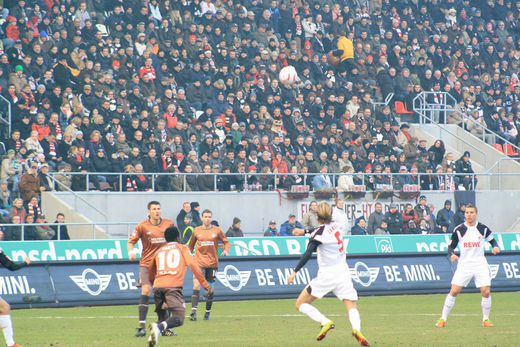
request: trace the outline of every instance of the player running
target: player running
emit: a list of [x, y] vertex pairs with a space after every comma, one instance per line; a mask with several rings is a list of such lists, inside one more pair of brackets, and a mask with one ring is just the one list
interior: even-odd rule
[[370, 346], [367, 340], [361, 333], [361, 322], [359, 312], [355, 306], [358, 299], [357, 292], [354, 288], [346, 260], [346, 250], [343, 243], [343, 236], [340, 228], [332, 219], [332, 207], [326, 202], [321, 202], [317, 209], [317, 215], [320, 226], [312, 232], [307, 248], [296, 267], [288, 279], [288, 283], [293, 283], [296, 274], [309, 260], [313, 252], [318, 251], [317, 259], [319, 267], [318, 274], [300, 294], [296, 302], [297, 309], [322, 325], [322, 329], [317, 336], [318, 341], [324, 339], [329, 331], [335, 327], [333, 322], [322, 314], [318, 309], [310, 304], [317, 298], [321, 298], [332, 291], [338, 298], [344, 302], [352, 328], [352, 334], [362, 346]]
[[[211, 223], [212, 219], [212, 213], [209, 209], [202, 212], [202, 225], [195, 228], [191, 239], [188, 246], [191, 252], [195, 248], [195, 259], [197, 263], [201, 268], [203, 274], [208, 282], [214, 283], [218, 266], [218, 240], [224, 242], [224, 249], [221, 254], [223, 257], [229, 255], [230, 243], [221, 229]], [[190, 321], [196, 321], [196, 314], [200, 291], [200, 282], [195, 278], [193, 279], [192, 310], [190, 317]], [[213, 292], [207, 294], [206, 303], [206, 311], [204, 316], [204, 320], [209, 320], [213, 299]]]
[[[482, 297], [481, 304], [483, 316], [482, 327], [494, 327], [489, 318], [491, 303], [490, 291], [491, 279], [489, 267], [484, 254], [484, 245], [486, 239], [493, 247], [491, 252], [495, 255], [500, 252], [497, 241], [494, 238], [490, 229], [485, 225], [477, 221], [478, 212], [476, 207], [470, 204], [466, 206], [464, 215], [466, 221], [454, 228], [448, 250], [448, 254], [452, 262], [458, 261], [457, 268], [451, 282], [451, 289], [445, 300], [442, 312], [440, 319], [436, 322], [435, 327], [442, 328], [446, 326], [447, 317], [454, 305], [456, 297], [465, 286], [474, 278], [475, 286], [480, 289]], [[454, 249], [459, 245], [460, 253], [460, 257], [454, 254]]]
[[[165, 244], [164, 234], [164, 230], [169, 227], [174, 225], [173, 221], [169, 219], [161, 217], [161, 206], [159, 202], [155, 201], [150, 201], [147, 206], [148, 210], [148, 218], [138, 224], [129, 239], [127, 245], [127, 249], [130, 261], [135, 261], [137, 252], [134, 246], [140, 239], [142, 243], [142, 251], [139, 263], [139, 280], [137, 286], [141, 286], [141, 295], [138, 308], [139, 318], [139, 326], [135, 335], [137, 337], [144, 337], [146, 334], [145, 326], [149, 300], [152, 285], [149, 279], [148, 272], [148, 268], [154, 257], [156, 251]], [[169, 331], [165, 335], [173, 335], [173, 332]]]
[[[2, 328], [5, 339], [7, 346], [12, 347], [23, 347], [17, 344], [16, 345], [13, 335], [13, 330], [11, 318], [10, 313], [10, 305], [4, 300], [0, 297], [0, 324]], [[10, 258], [8, 257], [0, 249], [0, 262], [3, 266], [11, 271], [14, 271], [24, 267], [30, 264], [30, 260], [27, 256], [23, 262], [12, 262]]]
[[188, 247], [179, 243], [180, 239], [179, 230], [175, 227], [169, 227], [164, 231], [164, 236], [167, 243], [158, 250], [151, 262], [149, 266], [149, 280], [153, 284], [156, 309], [159, 319], [157, 323], [151, 323], [149, 327], [150, 333], [148, 344], [151, 347], [156, 346], [160, 334], [170, 328], [174, 328], [183, 325], [185, 314], [185, 305], [182, 290], [186, 270], [186, 266], [189, 266], [194, 275], [210, 295], [213, 293], [213, 283], [208, 283], [203, 274], [189, 250]]

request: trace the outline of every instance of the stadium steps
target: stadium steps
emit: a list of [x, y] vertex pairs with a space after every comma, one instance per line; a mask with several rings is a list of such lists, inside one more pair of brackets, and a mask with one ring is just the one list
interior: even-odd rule
[[[518, 174], [520, 171], [520, 165], [517, 161], [507, 159], [509, 157], [484, 141], [456, 125], [450, 124], [411, 124], [411, 133], [421, 139], [426, 139], [428, 147], [432, 145], [436, 139], [441, 139], [445, 144], [446, 148], [446, 152], [453, 152], [456, 160], [467, 150], [471, 153], [471, 160], [473, 169], [477, 173], [486, 173], [490, 174], [505, 173], [513, 173]], [[520, 189], [518, 182], [518, 176], [511, 175], [509, 176], [487, 175], [480, 177], [477, 187], [480, 190], [516, 190]]]
[[[53, 192], [42, 192], [42, 207], [48, 223], [51, 223], [55, 221], [55, 216], [60, 212], [65, 215], [65, 221], [68, 223], [92, 223], [94, 222], [78, 211], [82, 209], [76, 209], [69, 205]], [[86, 226], [68, 226], [68, 232], [71, 239], [93, 239], [94, 231], [92, 225]], [[102, 227], [95, 225], [95, 239], [106, 239], [113, 238], [113, 235], [109, 236]]]

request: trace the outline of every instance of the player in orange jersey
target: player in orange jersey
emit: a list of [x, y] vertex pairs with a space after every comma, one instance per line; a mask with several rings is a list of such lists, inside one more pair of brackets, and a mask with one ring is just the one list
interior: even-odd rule
[[212, 283], [208, 283], [187, 246], [180, 244], [179, 232], [176, 227], [169, 227], [164, 231], [164, 236], [167, 244], [158, 249], [149, 266], [149, 280], [153, 284], [156, 309], [158, 317], [158, 322], [150, 324], [149, 328], [150, 332], [148, 342], [151, 347], [156, 345], [160, 334], [168, 329], [177, 327], [183, 325], [185, 314], [185, 305], [182, 290], [186, 270], [186, 266], [189, 266], [195, 277], [206, 290], [209, 297], [213, 292], [213, 288]]
[[[214, 283], [218, 266], [218, 243], [220, 239], [224, 244], [224, 249], [221, 254], [223, 257], [229, 255], [230, 243], [222, 230], [218, 227], [211, 224], [212, 213], [209, 209], [202, 212], [202, 225], [194, 229], [193, 234], [188, 246], [191, 252], [195, 249], [195, 258], [203, 273], [208, 282]], [[200, 288], [200, 284], [198, 280], [194, 278], [194, 284], [192, 298], [192, 312], [189, 320], [196, 321], [196, 312], [199, 298]], [[213, 293], [207, 295], [206, 304], [206, 310], [204, 320], [209, 320], [213, 299]]]
[[139, 303], [139, 326], [137, 329], [136, 337], [144, 337], [146, 333], [145, 325], [152, 285], [148, 276], [148, 267], [152, 261], [157, 250], [165, 244], [164, 234], [164, 230], [169, 227], [174, 225], [173, 221], [169, 219], [161, 217], [161, 206], [159, 202], [155, 201], [148, 202], [148, 218], [138, 224], [129, 239], [127, 245], [127, 249], [130, 261], [135, 261], [137, 252], [134, 248], [135, 245], [140, 239], [142, 244], [142, 251], [139, 263], [139, 280], [137, 285], [141, 287], [141, 295]]

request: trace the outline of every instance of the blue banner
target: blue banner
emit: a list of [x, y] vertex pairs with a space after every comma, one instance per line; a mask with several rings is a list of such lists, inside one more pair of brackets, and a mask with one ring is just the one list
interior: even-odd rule
[[[37, 263], [12, 273], [4, 268], [0, 268], [0, 295], [14, 307], [121, 304], [137, 303], [141, 289], [135, 286], [138, 280], [138, 264], [121, 261], [99, 261], [78, 263]], [[354, 286], [361, 295], [432, 293], [445, 293], [449, 290], [451, 279], [456, 268], [444, 255], [428, 254], [403, 255], [388, 256], [372, 255], [349, 256], [347, 260]], [[215, 298], [221, 300], [295, 297], [316, 275], [318, 269], [316, 259], [311, 259], [303, 269], [298, 273], [294, 284], [288, 284], [287, 279], [300, 258], [296, 256], [270, 257], [225, 257], [221, 259], [216, 281]], [[492, 291], [516, 291], [520, 289], [520, 267], [519, 252], [502, 254], [487, 257], [492, 278]], [[184, 294], [187, 299], [192, 295], [192, 273], [188, 271], [185, 279]], [[470, 282], [468, 289], [475, 290], [474, 283]]]

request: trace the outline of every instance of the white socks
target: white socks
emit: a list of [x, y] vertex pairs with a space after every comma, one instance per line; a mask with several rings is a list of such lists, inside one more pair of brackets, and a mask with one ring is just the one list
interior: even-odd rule
[[360, 315], [358, 310], [356, 309], [358, 308], [353, 308], [348, 311], [348, 313], [349, 319], [353, 330], [361, 331], [361, 327], [360, 329], [361, 324]]
[[15, 343], [13, 336], [13, 331], [11, 319], [10, 315], [0, 315], [0, 325], [2, 328], [6, 342], [8, 346], [14, 345]]
[[443, 308], [442, 312], [441, 319], [446, 320], [447, 320], [447, 317], [454, 305], [455, 301], [456, 298], [448, 294], [446, 297]]
[[491, 307], [491, 297], [485, 298], [486, 297], [482, 297], [481, 305], [482, 309], [483, 317], [483, 321], [488, 320], [489, 318], [490, 311]]
[[311, 305], [307, 303], [300, 304], [299, 311], [302, 313], [306, 315], [312, 319], [318, 322], [322, 325], [328, 324], [327, 323], [331, 320], [327, 318], [326, 318], [318, 309]]

